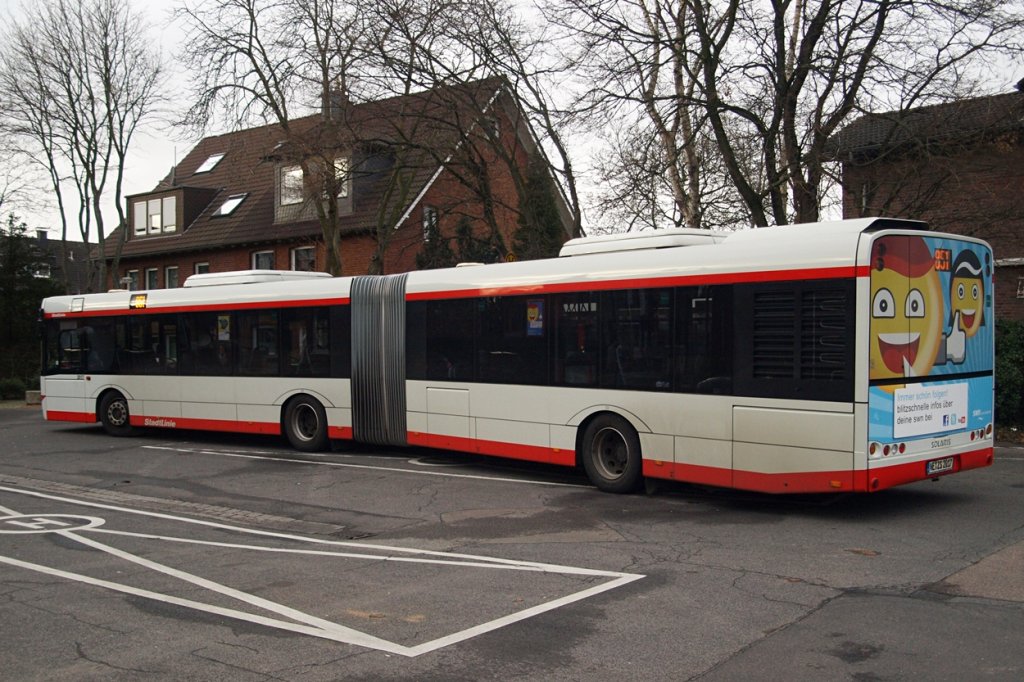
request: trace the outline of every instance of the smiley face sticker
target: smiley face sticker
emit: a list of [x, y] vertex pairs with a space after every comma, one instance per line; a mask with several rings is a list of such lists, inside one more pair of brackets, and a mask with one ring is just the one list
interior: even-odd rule
[[915, 236], [886, 236], [874, 241], [871, 258], [871, 306], [870, 379], [884, 379], [926, 376], [935, 363], [943, 342], [944, 301], [939, 277], [934, 267], [934, 257], [925, 240]]
[[982, 264], [977, 255], [973, 251], [965, 250], [960, 252], [953, 265], [950, 289], [950, 318], [949, 323], [952, 331], [961, 330], [967, 338], [973, 337], [985, 323], [984, 314], [985, 289]]

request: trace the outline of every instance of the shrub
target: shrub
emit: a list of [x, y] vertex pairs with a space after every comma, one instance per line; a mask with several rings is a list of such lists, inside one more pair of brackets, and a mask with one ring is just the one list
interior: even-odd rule
[[1001, 426], [1017, 426], [1024, 425], [1024, 401], [1021, 396], [1024, 392], [1024, 322], [1011, 320], [998, 320], [996, 324], [995, 391], [995, 413], [997, 423]]
[[25, 382], [18, 378], [7, 378], [5, 379], [0, 379], [0, 399], [9, 400], [20, 399], [24, 399], [26, 388]]

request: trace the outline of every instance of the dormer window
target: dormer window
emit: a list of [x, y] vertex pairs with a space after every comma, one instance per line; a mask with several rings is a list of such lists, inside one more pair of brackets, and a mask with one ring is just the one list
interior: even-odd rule
[[224, 157], [226, 153], [217, 153], [209, 156], [194, 172], [194, 174], [205, 173], [211, 171]]
[[245, 199], [249, 195], [246, 193], [230, 195], [213, 214], [214, 217], [224, 217], [232, 214]]
[[158, 235], [162, 233], [171, 233], [177, 231], [177, 197], [173, 196], [140, 199], [132, 202], [133, 212], [133, 230], [135, 237]]
[[304, 197], [303, 180], [303, 172], [301, 166], [295, 165], [282, 167], [280, 179], [280, 204], [284, 206], [298, 204], [302, 202]]

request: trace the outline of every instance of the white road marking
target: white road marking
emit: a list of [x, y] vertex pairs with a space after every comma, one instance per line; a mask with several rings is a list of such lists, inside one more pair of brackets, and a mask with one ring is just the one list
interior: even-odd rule
[[[153, 600], [280, 629], [305, 634], [349, 644], [367, 646], [360, 641], [352, 641], [352, 638], [311, 626], [288, 622], [186, 599], [112, 582], [8, 557], [0, 556], [0, 562], [49, 575], [63, 578]], [[384, 643], [382, 650], [392, 653], [407, 655], [408, 647]], [[375, 646], [368, 646], [368, 648], [382, 648]]]
[[[155, 592], [0, 555], [0, 563], [151, 599], [258, 624], [405, 656], [416, 656], [448, 646], [619, 587], [644, 577], [643, 575], [542, 563], [356, 542], [336, 541], [238, 527], [220, 523], [61, 497], [44, 493], [0, 486], [0, 491], [70, 504], [174, 521], [256, 536], [294, 541], [330, 547], [376, 551], [382, 554], [359, 552], [270, 547], [114, 530], [108, 527], [77, 527], [72, 530], [52, 530], [68, 539], [127, 561], [295, 621], [291, 622]], [[411, 647], [391, 642], [304, 612], [135, 555], [83, 536], [84, 532], [107, 534], [234, 549], [426, 564], [453, 567], [508, 570], [606, 578], [607, 582]], [[40, 519], [54, 518], [103, 519], [70, 515], [24, 515], [0, 505], [0, 510], [10, 517]]]
[[302, 464], [309, 465], [393, 472], [408, 474], [452, 478], [480, 480], [509, 483], [559, 487], [582, 488], [590, 488], [590, 485], [521, 479], [502, 477], [452, 473], [422, 469], [411, 469], [363, 464], [354, 464], [338, 462], [314, 461], [282, 456], [266, 456], [235, 452], [200, 449], [175, 448], [163, 446], [142, 446], [143, 449], [166, 450], [177, 452], [270, 461]]

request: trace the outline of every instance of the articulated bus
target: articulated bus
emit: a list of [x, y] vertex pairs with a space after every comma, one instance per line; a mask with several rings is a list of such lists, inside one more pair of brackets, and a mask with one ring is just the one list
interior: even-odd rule
[[43, 416], [50, 421], [100, 422], [113, 435], [144, 426], [284, 435], [300, 451], [319, 451], [336, 438], [384, 446], [422, 446], [581, 467], [598, 489], [631, 492], [649, 478], [776, 493], [869, 492], [992, 464], [994, 331], [991, 249], [977, 239], [929, 232], [923, 223], [886, 219], [861, 219], [728, 232], [673, 230], [571, 240], [554, 259], [469, 266], [382, 276], [331, 277], [322, 273], [251, 271], [190, 276], [183, 288], [52, 297], [43, 301]]

